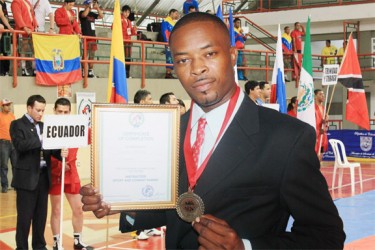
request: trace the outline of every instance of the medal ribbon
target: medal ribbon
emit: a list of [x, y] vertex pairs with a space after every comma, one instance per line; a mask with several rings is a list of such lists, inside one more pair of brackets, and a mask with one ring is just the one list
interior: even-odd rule
[[196, 165], [193, 158], [193, 153], [191, 145], [191, 123], [193, 111], [193, 104], [192, 102], [190, 116], [185, 137], [184, 146], [184, 152], [188, 177], [189, 185], [189, 190], [193, 191], [194, 188], [198, 180], [206, 167], [209, 160], [212, 154], [214, 149], [222, 135], [225, 129], [226, 128], [235, 108], [240, 92], [240, 88], [237, 86], [235, 94], [231, 98], [228, 106], [226, 112], [225, 117], [218, 135], [212, 148], [205, 159], [202, 163], [200, 167], [196, 170]]

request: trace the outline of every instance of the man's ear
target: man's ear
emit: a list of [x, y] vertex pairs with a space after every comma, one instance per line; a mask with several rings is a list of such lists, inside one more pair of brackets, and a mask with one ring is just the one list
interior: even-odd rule
[[237, 61], [238, 52], [236, 48], [235, 47], [231, 47], [230, 49], [231, 63], [233, 68], [236, 65]]

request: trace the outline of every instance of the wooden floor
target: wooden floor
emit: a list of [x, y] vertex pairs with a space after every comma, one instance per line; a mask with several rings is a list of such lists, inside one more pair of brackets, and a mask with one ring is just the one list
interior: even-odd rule
[[[84, 214], [85, 218], [84, 223], [83, 236], [84, 242], [95, 247], [97, 249], [165, 249], [163, 236], [155, 236], [143, 241], [136, 241], [129, 233], [123, 234], [119, 232], [118, 227], [119, 215], [115, 215], [102, 219], [95, 218], [91, 212]], [[321, 170], [327, 181], [333, 200], [354, 196], [371, 190], [375, 190], [375, 162], [370, 163], [362, 162], [363, 184], [363, 190], [361, 190], [358, 181], [358, 174], [356, 177], [356, 189], [354, 195], [351, 191], [350, 186], [350, 180], [348, 171], [344, 173], [343, 188], [331, 188], [333, 168], [333, 162], [323, 162]], [[0, 193], [0, 250], [8, 250], [16, 248], [15, 247], [16, 203], [15, 205], [16, 191], [10, 190], [7, 194]], [[73, 249], [73, 242], [71, 220], [71, 211], [65, 199], [64, 206], [63, 245], [65, 250]], [[53, 244], [51, 229], [49, 223], [50, 214], [49, 213], [45, 234], [49, 250]], [[356, 246], [351, 243], [347, 245], [346, 249], [369, 249]]]

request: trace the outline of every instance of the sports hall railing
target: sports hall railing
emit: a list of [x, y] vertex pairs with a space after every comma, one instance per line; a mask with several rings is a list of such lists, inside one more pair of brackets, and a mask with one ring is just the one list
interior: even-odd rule
[[[165, 63], [165, 57], [153, 58], [153, 56], [156, 52], [162, 54], [165, 49], [166, 43], [150, 41], [136, 40], [126, 40], [127, 43], [131, 43], [133, 50], [132, 60], [126, 64], [140, 66], [141, 70], [141, 86], [143, 89], [146, 85], [146, 67], [159, 67], [172, 66]], [[251, 73], [258, 72], [257, 79], [262, 79], [266, 81], [271, 81], [273, 66], [275, 59], [275, 51], [261, 51], [244, 49], [242, 51], [244, 59], [242, 65], [238, 65], [238, 69], [246, 70]], [[13, 80], [13, 87], [17, 87], [17, 74], [20, 60], [33, 61], [35, 57], [21, 57], [20, 54], [27, 54], [32, 55], [31, 51], [22, 51], [20, 46], [21, 42], [17, 39], [20, 34], [25, 34], [25, 31], [15, 31], [3, 30], [3, 35], [11, 33], [11, 38], [5, 39], [9, 41], [7, 48], [8, 56], [0, 55], [0, 60], [9, 60], [13, 62], [13, 68], [12, 72]], [[95, 56], [93, 60], [88, 59], [87, 43], [87, 39], [95, 39], [99, 46], [110, 46], [111, 38], [97, 37], [92, 37], [82, 36], [81, 53], [82, 57], [81, 62], [83, 65], [83, 69], [86, 73], [84, 77], [83, 86], [86, 88], [88, 84], [87, 72], [89, 63], [98, 64], [109, 64], [109, 48], [108, 54]], [[362, 72], [375, 71], [375, 54], [362, 54], [358, 55], [360, 62]], [[321, 60], [325, 56], [319, 55], [313, 55], [313, 72], [322, 72]], [[290, 72], [294, 70], [285, 66], [285, 72]], [[340, 56], [328, 56], [335, 57], [336, 63], [342, 57]]]

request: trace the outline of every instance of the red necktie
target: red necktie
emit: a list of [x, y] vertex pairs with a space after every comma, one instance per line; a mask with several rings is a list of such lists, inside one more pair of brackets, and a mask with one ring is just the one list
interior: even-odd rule
[[193, 157], [195, 164], [197, 170], [199, 166], [198, 165], [200, 153], [200, 150], [204, 140], [205, 134], [205, 127], [207, 123], [206, 119], [204, 118], [200, 118], [198, 122], [198, 124], [196, 140], [192, 148], [193, 153]]

